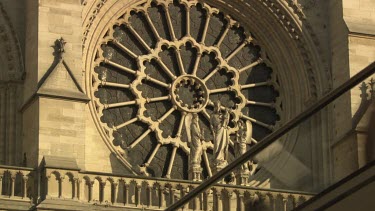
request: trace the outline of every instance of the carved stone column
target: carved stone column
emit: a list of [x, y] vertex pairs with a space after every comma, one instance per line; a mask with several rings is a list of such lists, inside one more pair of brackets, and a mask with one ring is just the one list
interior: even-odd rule
[[82, 190], [81, 188], [82, 180], [78, 178], [77, 178], [75, 182], [76, 182], [76, 199], [79, 200], [81, 199], [81, 190]]
[[160, 196], [160, 208], [162, 208], [166, 207], [165, 198], [165, 191], [164, 187], [160, 186], [159, 190]]
[[88, 183], [89, 187], [89, 202], [92, 202], [93, 198], [93, 189], [94, 181]]
[[106, 181], [102, 182], [100, 182], [100, 187], [102, 187], [98, 190], [100, 190], [99, 193], [99, 199], [100, 203], [103, 203], [105, 198], [105, 193]]
[[209, 194], [209, 191], [204, 191], [203, 194], [203, 205], [202, 206], [204, 207], [202, 207], [204, 211], [207, 211], [208, 209], [208, 203], [209, 199], [208, 201]]
[[129, 184], [124, 184], [125, 192], [124, 201], [124, 205], [127, 206], [128, 205], [129, 191]]
[[216, 211], [223, 211], [223, 207], [222, 196], [221, 191], [216, 190], [214, 191], [215, 203]]
[[237, 194], [238, 205], [239, 207], [238, 206], [238, 211], [245, 211], [245, 206], [244, 193], [240, 192]]
[[61, 198], [62, 198], [63, 194], [63, 180], [66, 178], [61, 176], [59, 180], [59, 184], [58, 197]]
[[10, 193], [10, 197], [14, 197], [15, 187], [15, 183], [16, 175], [13, 175], [12, 173], [11, 178], [11, 184]]
[[136, 205], [138, 208], [141, 204], [141, 190], [142, 186], [137, 184], [135, 188], [136, 190]]
[[[28, 176], [23, 176], [22, 185], [23, 185], [22, 189], [23, 187], [22, 194], [23, 198], [26, 198], [27, 196], [27, 188]], [[1, 188], [0, 190], [1, 192]]]
[[113, 199], [112, 203], [115, 204], [117, 203], [118, 187], [118, 183], [116, 182], [115, 182], [112, 184], [113, 188]]
[[170, 189], [170, 204], [173, 204], [175, 201], [175, 197], [174, 197], [176, 190], [176, 189], [171, 186]]
[[152, 205], [152, 189], [153, 189], [151, 185], [149, 184], [147, 184], [147, 207], [149, 207], [149, 209]]

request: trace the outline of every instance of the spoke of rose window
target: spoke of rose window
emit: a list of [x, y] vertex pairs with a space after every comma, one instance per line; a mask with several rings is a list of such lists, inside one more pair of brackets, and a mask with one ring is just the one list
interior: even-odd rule
[[209, 25], [210, 19], [212, 15], [208, 10], [206, 16], [207, 16], [204, 28], [202, 35], [201, 42], [202, 43], [204, 44], [205, 43], [205, 39], [207, 34], [208, 27]]
[[205, 117], [209, 122], [210, 120], [210, 116], [208, 112], [207, 113], [207, 109], [204, 108], [201, 112]]
[[178, 64], [180, 72], [181, 75], [185, 75], [186, 74], [183, 63], [181, 55], [180, 49], [177, 49], [176, 51], [178, 62]]
[[149, 103], [162, 101], [169, 100], [170, 98], [170, 96], [163, 96], [161, 97], [147, 98], [146, 97], [146, 102]]
[[231, 87], [223, 87], [225, 88], [221, 88], [210, 90], [209, 93], [212, 94], [224, 92], [230, 91], [231, 89]]
[[175, 158], [175, 157], [177, 150], [178, 147], [176, 146], [174, 146], [173, 149], [169, 164], [166, 175], [166, 178], [171, 178], [170, 174], [171, 174], [172, 169]]
[[190, 7], [187, 6], [186, 9], [186, 36], [190, 36]]
[[252, 138], [251, 137], [251, 141], [255, 144], [259, 142], [255, 139], [253, 138]]
[[155, 156], [159, 149], [161, 145], [161, 143], [158, 143], [154, 149], [152, 153], [145, 164], [143, 164], [147, 167], [149, 166]]
[[117, 68], [131, 74], [136, 74], [136, 71], [121, 65], [111, 61], [107, 59], [104, 59], [104, 63], [108, 64], [109, 65]]
[[226, 59], [227, 62], [231, 61], [229, 60], [231, 59], [239, 52], [248, 44], [251, 42], [252, 38], [250, 37], [248, 38], [242, 42], [242, 44], [237, 47]]
[[165, 11], [165, 15], [167, 20], [167, 23], [170, 35], [171, 35], [172, 41], [177, 40], [175, 35], [171, 19], [168, 7], [166, 6], [164, 7]]
[[220, 67], [217, 67], [209, 73], [203, 80], [205, 82], [212, 77], [215, 73], [219, 71]]
[[144, 15], [146, 18], [146, 19], [154, 34], [154, 35], [158, 41], [161, 39], [161, 38], [156, 28], [148, 14], [146, 10], [144, 13]]
[[251, 88], [262, 86], [266, 86], [270, 85], [270, 83], [268, 80], [267, 82], [263, 82], [255, 83], [250, 84], [240, 85], [240, 88], [241, 90]]
[[114, 127], [114, 130], [117, 130], [128, 125], [133, 123], [137, 121], [139, 119], [136, 117], [134, 118], [129, 120], [119, 125]]
[[130, 88], [130, 85], [117, 83], [104, 81], [100, 81], [100, 86], [108, 87], [121, 88]]
[[156, 60], [157, 62], [161, 67], [172, 79], [176, 79], [176, 77], [164, 63], [165, 62], [163, 62], [159, 59]]
[[210, 176], [212, 176], [212, 172], [210, 167], [210, 163], [208, 158], [206, 150], [203, 150], [203, 157], [205, 162], [206, 168], [207, 166], [207, 170], [208, 176], [212, 177]]
[[168, 84], [153, 78], [147, 75], [146, 74], [145, 80], [152, 82], [163, 87], [168, 88], [171, 86]]
[[130, 31], [136, 38], [145, 49], [150, 53], [151, 53], [151, 49], [148, 45], [138, 33], [130, 24], [125, 25], [127, 26], [127, 27]]
[[135, 99], [134, 101], [130, 101], [118, 103], [108, 104], [104, 104], [104, 109], [113, 108], [127, 106], [131, 105], [135, 105], [136, 103]]
[[201, 57], [202, 57], [202, 53], [200, 52], [198, 52], [197, 55], [194, 66], [192, 73], [192, 75], [196, 75], [196, 71], [197, 72]]
[[165, 113], [162, 117], [157, 120], [157, 121], [159, 124], [163, 122], [174, 110], [175, 112], [175, 108], [172, 107], [169, 111]]
[[116, 39], [114, 39], [113, 42], [116, 46], [126, 53], [133, 58], [137, 58], [138, 56], [129, 49], [126, 47]]
[[254, 123], [266, 128], [270, 130], [273, 130], [274, 126], [273, 128], [273, 125], [271, 125], [267, 124], [255, 119], [245, 115], [243, 115], [240, 117], [246, 120], [248, 120]]
[[252, 101], [248, 100], [247, 103], [248, 104], [252, 105], [256, 105], [268, 107], [272, 108], [276, 107], [274, 105], [274, 103], [267, 103]]
[[[220, 108], [221, 111], [225, 111], [228, 110], [229, 112], [229, 109], [221, 105]], [[213, 108], [214, 106], [214, 102], [210, 100], [209, 99], [208, 105], [212, 106]]]
[[[149, 129], [146, 131], [130, 145], [129, 146], [130, 149], [134, 148], [137, 144], [145, 138], [145, 137], [153, 130]], [[162, 117], [157, 120], [157, 121], [159, 124], [163, 122], [163, 121], [176, 109], [172, 108], [167, 112], [162, 116]]]
[[185, 119], [186, 115], [186, 113], [183, 113], [182, 117], [181, 117], [178, 130], [176, 134], [176, 137], [181, 137], [181, 135]]
[[252, 63], [244, 67], [239, 70], [239, 73], [241, 73], [259, 64], [263, 62], [262, 58], [259, 58], [259, 59]]
[[140, 136], [130, 145], [127, 147], [131, 149], [133, 148], [148, 135], [148, 134], [153, 130], [149, 129], [147, 130]]
[[220, 49], [220, 46], [222, 43], [227, 34], [228, 33], [231, 26], [229, 23], [226, 25], [226, 27], [224, 31], [216, 45], [218, 49], [219, 47]]

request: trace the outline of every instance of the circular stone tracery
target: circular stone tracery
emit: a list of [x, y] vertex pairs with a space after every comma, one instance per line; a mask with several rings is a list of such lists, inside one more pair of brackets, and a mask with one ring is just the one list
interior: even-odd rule
[[[159, 0], [136, 5], [108, 27], [108, 31], [99, 42], [92, 88], [97, 112], [103, 132], [108, 141], [119, 150], [128, 150], [127, 160], [134, 169], [139, 165], [141, 173], [150, 174], [154, 176], [186, 179], [187, 159], [190, 152], [187, 140], [184, 122], [186, 113], [190, 112], [198, 113], [201, 129], [204, 133], [203, 147], [204, 157], [202, 165], [205, 176], [211, 175], [212, 139], [209, 123], [214, 101], [221, 100], [223, 110], [228, 110], [231, 116], [229, 132], [233, 135], [238, 129], [236, 123], [239, 119], [248, 120], [253, 123], [253, 143], [270, 133], [278, 119], [279, 105], [276, 100], [278, 87], [276, 75], [272, 71], [266, 54], [262, 52], [250, 34], [244, 32], [237, 22], [227, 15], [222, 14], [218, 9], [193, 1], [167, 1]], [[234, 157], [232, 153], [228, 161]]]
[[191, 112], [199, 112], [203, 110], [206, 106], [209, 100], [208, 95], [208, 90], [203, 81], [196, 77], [191, 75], [184, 75], [177, 78], [173, 83], [171, 90], [172, 100], [175, 105], [182, 111]]

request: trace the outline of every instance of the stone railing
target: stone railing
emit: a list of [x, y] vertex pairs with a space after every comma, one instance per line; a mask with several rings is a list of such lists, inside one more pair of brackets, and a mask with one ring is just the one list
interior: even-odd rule
[[0, 165], [0, 199], [9, 199], [29, 201], [31, 202], [31, 198], [33, 191], [33, 187], [34, 181], [30, 178], [32, 178], [33, 169], [31, 168], [16, 167], [10, 166], [6, 166]]
[[[199, 185], [199, 182], [193, 182], [182, 180], [176, 180], [117, 175], [89, 172], [82, 172], [75, 170], [66, 170], [46, 168], [43, 173], [41, 187], [42, 199], [57, 199], [70, 200], [96, 206], [128, 207], [135, 209], [162, 210], [170, 205], [194, 188]], [[312, 197], [312, 194], [273, 190], [269, 189], [259, 189], [251, 187], [218, 184], [202, 194], [187, 205], [185, 205], [184, 210], [213, 210], [217, 211], [228, 210], [247, 210], [253, 208], [257, 210], [291, 210], [306, 200]]]

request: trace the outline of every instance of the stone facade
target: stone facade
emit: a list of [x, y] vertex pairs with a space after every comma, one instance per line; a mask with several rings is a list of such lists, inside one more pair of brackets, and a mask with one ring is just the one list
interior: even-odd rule
[[[203, 6], [195, 5], [195, 1], [175, 1], [165, 7], [164, 0], [148, 5], [149, 0], [0, 0], [0, 154], [0, 165], [24, 167], [13, 171], [23, 171], [22, 177], [33, 174], [32, 179], [23, 180], [29, 188], [19, 189], [19, 198], [28, 191], [40, 210], [62, 206], [69, 210], [76, 206], [83, 206], [77, 210], [91, 210], [94, 203], [111, 205], [130, 203], [137, 210], [157, 199], [161, 202], [147, 205], [155, 209], [166, 206], [176, 200], [169, 190], [178, 189], [180, 194], [184, 192], [174, 179], [188, 179], [188, 158], [190, 150], [185, 137], [183, 116], [192, 110], [183, 110], [189, 103], [180, 103], [175, 96], [190, 98], [172, 88], [189, 82], [185, 92], [198, 84], [208, 90], [197, 89], [194, 94], [204, 98], [203, 106], [207, 106], [209, 112], [198, 107], [204, 139], [211, 140], [209, 119], [212, 100], [220, 99], [226, 108], [232, 107], [232, 119], [253, 121], [255, 142], [297, 115], [332, 89], [337, 87], [375, 60], [375, 5], [373, 1], [347, 0], [316, 1], [310, 0], [205, 0]], [[359, 85], [281, 139], [280, 145], [270, 149], [269, 154], [285, 149], [278, 158], [264, 165], [251, 179], [262, 188], [284, 188], [316, 192], [354, 171], [364, 164], [363, 152], [366, 147], [366, 130], [362, 128], [371, 93], [366, 97]], [[158, 86], [170, 88], [160, 75], [148, 73], [148, 56], [160, 58], [166, 65], [160, 65], [166, 75], [178, 75], [177, 70], [185, 67], [186, 71], [215, 67], [214, 60], [224, 67], [210, 85], [207, 76], [197, 76], [187, 79], [181, 76], [171, 82], [172, 91], [163, 96], [157, 96]], [[209, 193], [215, 210], [235, 207], [242, 210], [249, 203], [237, 203], [245, 195], [249, 202], [255, 192], [233, 188], [232, 193], [223, 195], [221, 185]], [[206, 58], [198, 54], [202, 66], [181, 62], [190, 55], [179, 48], [188, 42], [182, 38], [186, 32], [198, 50], [211, 52]], [[139, 83], [125, 81], [132, 77], [120, 78], [119, 69], [131, 74], [133, 66], [128, 67], [121, 50], [135, 59], [135, 67], [144, 65], [145, 75], [138, 74]], [[210, 163], [213, 159], [212, 144], [208, 140], [202, 153], [203, 179], [212, 175]], [[107, 108], [123, 101], [134, 103], [139, 110], [121, 110], [109, 112]], [[211, 96], [224, 90], [233, 92], [235, 105], [230, 105], [232, 95], [211, 99], [202, 92], [211, 90]], [[173, 111], [162, 108], [165, 104], [145, 105], [151, 101], [171, 101]], [[277, 194], [268, 192], [255, 201], [279, 200]], [[176, 65], [166, 59], [176, 47]], [[158, 48], [156, 43], [163, 39], [173, 48]], [[131, 194], [121, 195], [126, 189], [124, 181], [132, 185]], [[245, 87], [259, 86], [258, 91], [244, 93]], [[122, 27], [124, 35], [114, 36], [118, 24]], [[39, 190], [33, 184], [45, 184], [45, 192]], [[157, 16], [169, 7], [166, 18]], [[249, 45], [250, 56], [240, 50]], [[8, 189], [18, 183], [4, 176], [9, 179]], [[59, 165], [59, 161], [68, 163], [65, 170]], [[133, 91], [111, 90], [115, 86]], [[143, 30], [143, 26], [151, 22], [156, 24]], [[299, 168], [294, 175], [284, 173]], [[115, 41], [121, 38], [129, 47]], [[247, 72], [246, 78], [235, 71]], [[106, 69], [108, 76], [104, 77], [101, 68]], [[70, 202], [63, 202], [62, 198], [75, 199]], [[168, 179], [177, 187], [167, 186]], [[155, 178], [163, 177], [161, 186]], [[27, 207], [22, 199], [19, 207]], [[171, 124], [163, 126], [164, 118]], [[142, 53], [142, 48], [149, 49], [148, 53]], [[259, 57], [252, 62], [249, 56]], [[153, 42], [152, 35], [160, 35]], [[147, 88], [147, 80], [154, 84]], [[230, 150], [230, 161], [235, 154]], [[239, 128], [229, 124], [233, 131]], [[128, 129], [119, 130], [119, 124]], [[230, 25], [225, 33], [226, 21]], [[145, 176], [151, 181], [147, 186]], [[267, 194], [277, 198], [266, 198]], [[115, 51], [112, 61], [111, 50]], [[129, 12], [135, 8], [138, 13]], [[151, 186], [160, 192], [153, 192]], [[162, 203], [166, 195], [169, 199]]]

